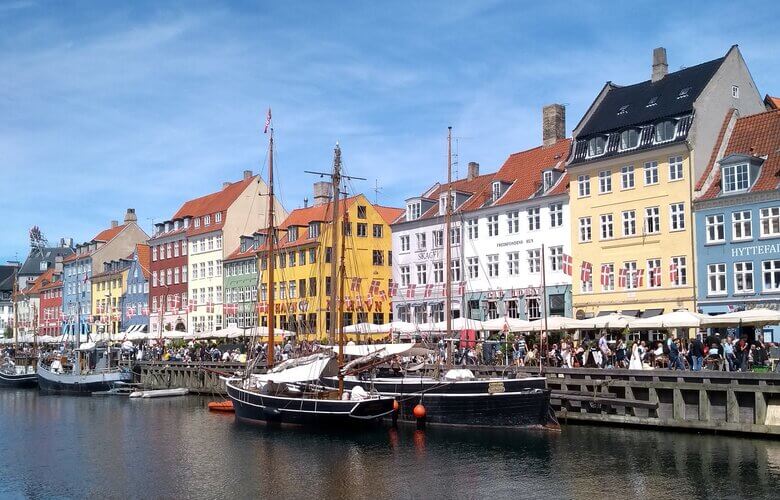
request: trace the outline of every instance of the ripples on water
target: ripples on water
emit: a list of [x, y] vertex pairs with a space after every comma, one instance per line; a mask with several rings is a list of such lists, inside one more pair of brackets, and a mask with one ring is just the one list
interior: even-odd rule
[[318, 433], [297, 429], [274, 429], [234, 423], [232, 415], [211, 414], [205, 408], [206, 399], [193, 396], [173, 399], [131, 400], [113, 397], [76, 398], [38, 395], [35, 391], [0, 391], [0, 497], [207, 498], [551, 498], [777, 498], [780, 475], [780, 441], [568, 425], [562, 432], [528, 431], [497, 432], [444, 429], [383, 428], [353, 433]]

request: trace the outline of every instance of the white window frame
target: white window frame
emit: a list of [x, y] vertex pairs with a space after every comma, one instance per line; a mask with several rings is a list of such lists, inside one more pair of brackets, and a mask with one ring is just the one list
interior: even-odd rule
[[598, 173], [599, 189], [599, 194], [607, 194], [612, 192], [612, 187], [611, 170], [603, 170]]
[[[747, 191], [750, 187], [750, 166], [746, 163], [741, 164], [731, 165], [721, 167], [722, 186], [723, 193], [737, 193]], [[733, 188], [729, 186], [733, 184]]]
[[622, 237], [631, 237], [636, 235], [636, 210], [626, 210], [621, 212], [622, 228]]
[[760, 237], [763, 238], [780, 236], [780, 207], [767, 207], [760, 209]]
[[770, 292], [768, 293], [780, 292], [780, 259], [774, 259], [772, 260], [762, 261], [762, 292]]
[[682, 180], [684, 179], [683, 158], [682, 156], [674, 156], [669, 158], [669, 181], [672, 182]]
[[488, 231], [488, 237], [494, 237], [499, 235], [499, 218], [498, 214], [494, 214], [487, 217]]
[[658, 161], [649, 161], [644, 163], [644, 185], [646, 186], [653, 185], [657, 185], [659, 182]]
[[591, 217], [580, 217], [578, 226], [579, 242], [584, 243], [592, 241], [592, 224]]
[[670, 204], [669, 209], [670, 224], [669, 229], [671, 231], [682, 231], [686, 229], [685, 216], [685, 204], [682, 202]]
[[720, 296], [727, 295], [726, 267], [726, 263], [715, 263], [707, 265], [707, 296]]
[[578, 178], [578, 197], [580, 198], [589, 197], [591, 193], [590, 184], [590, 175], [579, 175]]
[[527, 257], [528, 269], [529, 273], [534, 274], [541, 272], [541, 249], [536, 248], [527, 250]]
[[507, 215], [507, 222], [508, 234], [514, 234], [519, 233], [519, 211], [515, 210], [513, 211], [507, 212], [506, 217]]
[[551, 227], [559, 227], [563, 226], [563, 203], [553, 203], [549, 205]]
[[612, 214], [600, 214], [600, 240], [609, 240], [614, 239], [614, 218]]
[[752, 234], [752, 210], [745, 210], [743, 211], [736, 211], [731, 213], [732, 225], [732, 241], [748, 241], [753, 239]]
[[467, 257], [466, 261], [467, 263], [467, 272], [469, 279], [479, 279], [479, 257]]
[[[644, 234], [660, 234], [661, 230], [660, 225], [660, 209], [657, 205], [653, 207], [645, 207], [644, 228]], [[655, 227], [651, 231], [651, 225]]]
[[751, 261], [743, 261], [741, 262], [734, 262], [733, 266], [734, 282], [734, 295], [743, 294], [753, 294], [755, 291], [754, 268], [754, 263]]
[[488, 277], [493, 278], [499, 276], [499, 263], [498, 254], [489, 254], [486, 256], [487, 260], [487, 265]]
[[527, 210], [528, 230], [533, 231], [540, 230], [541, 226], [540, 207], [536, 206], [537, 207], [529, 207]]
[[626, 190], [633, 189], [635, 186], [634, 165], [627, 165], [622, 167], [621, 168], [621, 189]]
[[705, 216], [705, 232], [706, 244], [720, 244], [725, 242], [725, 229], [724, 214], [713, 214]]
[[513, 251], [511, 252], [507, 252], [507, 274], [510, 276], [516, 276], [520, 274], [520, 251]]

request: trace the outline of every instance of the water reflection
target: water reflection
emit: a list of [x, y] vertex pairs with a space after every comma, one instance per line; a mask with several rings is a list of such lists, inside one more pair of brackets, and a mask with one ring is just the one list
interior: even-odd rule
[[0, 451], [7, 461], [0, 484], [0, 496], [83, 498], [87, 496], [213, 498], [219, 496], [305, 498], [431, 498], [518, 497], [522, 498], [627, 497], [678, 497], [697, 498], [730, 497], [773, 498], [780, 473], [780, 442], [730, 437], [577, 426], [566, 426], [561, 432], [446, 429], [431, 427], [421, 432], [412, 427], [380, 428], [355, 432], [315, 432], [303, 429], [258, 427], [236, 423], [231, 416], [206, 412], [204, 399], [195, 397], [134, 401], [117, 398], [82, 398], [39, 396], [33, 391], [0, 391]]

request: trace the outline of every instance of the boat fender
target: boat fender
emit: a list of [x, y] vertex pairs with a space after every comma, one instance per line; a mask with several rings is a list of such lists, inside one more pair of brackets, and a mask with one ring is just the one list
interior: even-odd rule
[[278, 418], [281, 414], [280, 410], [275, 408], [264, 407], [263, 410], [264, 414], [269, 418]]

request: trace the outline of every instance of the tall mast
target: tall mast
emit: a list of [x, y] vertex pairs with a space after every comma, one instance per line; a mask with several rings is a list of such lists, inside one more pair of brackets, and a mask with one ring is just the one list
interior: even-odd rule
[[274, 329], [275, 321], [274, 309], [275, 305], [274, 300], [274, 256], [275, 236], [276, 232], [275, 225], [274, 207], [273, 154], [273, 128], [270, 129], [269, 150], [269, 172], [268, 179], [269, 197], [267, 230], [268, 252], [267, 260], [268, 276], [268, 285], [267, 289], [268, 297], [268, 342], [266, 356], [267, 360], [266, 364], [268, 369], [273, 367], [275, 359]]
[[329, 342], [332, 346], [336, 340], [336, 331], [339, 324], [338, 319], [338, 305], [335, 299], [336, 281], [338, 274], [338, 239], [341, 233], [339, 220], [340, 214], [340, 205], [339, 200], [340, 194], [341, 172], [341, 153], [339, 144], [337, 143], [334, 150], [331, 196], [333, 203], [332, 230], [333, 234], [331, 252], [331, 270], [330, 268], [331, 282], [330, 321], [328, 335], [329, 333]]
[[[346, 239], [344, 235], [343, 227], [349, 223], [348, 214], [345, 203], [344, 223], [342, 226], [342, 230], [335, 233], [340, 236], [341, 254], [340, 252], [339, 288], [338, 305], [339, 303], [338, 321], [339, 329], [338, 342], [339, 348], [338, 357], [339, 373], [338, 377], [339, 383], [339, 398], [343, 394], [344, 388], [344, 375], [342, 371], [344, 364], [344, 348], [345, 344], [344, 340], [344, 312], [343, 314], [346, 271], [345, 267]], [[339, 201], [338, 197], [335, 197], [337, 204]], [[346, 200], [346, 191], [344, 194], [344, 200]], [[334, 241], [334, 247], [337, 245]]]
[[19, 330], [18, 320], [18, 268], [15, 268], [14, 272], [12, 292], [13, 317], [14, 330], [14, 352], [18, 351], [18, 328]]
[[[448, 184], [445, 205], [445, 232], [444, 236], [445, 252], [445, 313], [446, 329], [447, 335], [451, 335], [452, 329], [451, 304], [451, 274], [452, 266], [451, 245], [452, 185], [452, 129], [451, 125], [448, 129], [447, 147], [448, 149], [448, 163], [447, 180]], [[449, 367], [452, 363], [452, 340], [447, 343], [447, 364]]]
[[543, 332], [540, 341], [540, 350], [538, 354], [539, 358], [539, 373], [542, 374], [542, 364], [544, 349], [544, 342], [545, 338], [548, 334], [547, 327], [547, 305], [546, 282], [545, 252], [545, 245], [542, 243], [541, 250], [541, 265], [542, 279], [541, 283], [542, 287], [542, 299], [543, 321]]

